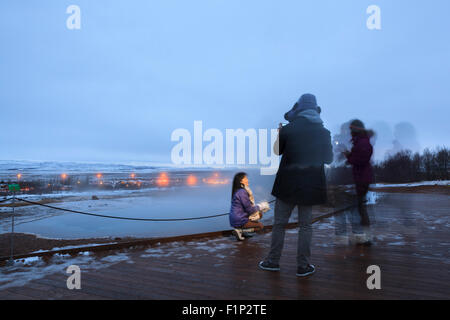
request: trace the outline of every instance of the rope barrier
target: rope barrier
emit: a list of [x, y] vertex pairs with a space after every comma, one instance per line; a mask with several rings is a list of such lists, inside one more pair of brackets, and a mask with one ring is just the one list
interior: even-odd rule
[[13, 199], [11, 198], [6, 198], [8, 199], [4, 199], [0, 200], [0, 203], [2, 203]]
[[[114, 216], [104, 215], [86, 212], [68, 209], [62, 208], [27, 200], [20, 198], [16, 198], [16, 200], [35, 205], [37, 205], [57, 210], [86, 215], [107, 218], [124, 220], [141, 221], [163, 222], [178, 221], [183, 221], [196, 220], [212, 218], [223, 216], [229, 215], [229, 212], [221, 214], [207, 216], [199, 217], [182, 218], [166, 219], [142, 218], [132, 218], [128, 217]], [[277, 200], [273, 200], [268, 203], [274, 203]]]

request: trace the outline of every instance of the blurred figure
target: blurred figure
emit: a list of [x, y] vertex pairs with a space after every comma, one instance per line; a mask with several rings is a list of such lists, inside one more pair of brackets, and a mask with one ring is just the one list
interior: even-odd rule
[[334, 165], [341, 165], [346, 162], [346, 158], [343, 154], [343, 152], [351, 148], [351, 136], [350, 129], [349, 124], [350, 126], [350, 121], [342, 124], [340, 128], [340, 133], [333, 135], [333, 152], [335, 157], [334, 160]]
[[413, 153], [418, 152], [421, 150], [417, 137], [416, 129], [411, 123], [407, 122], [400, 122], [395, 125], [394, 130], [394, 134], [393, 149], [389, 151], [389, 155], [394, 155], [399, 152], [405, 150], [409, 150]]
[[229, 216], [230, 224], [234, 229], [232, 234], [240, 241], [241, 241], [250, 236], [253, 232], [261, 231], [264, 227], [260, 220], [264, 212], [270, 210], [269, 204], [265, 202], [255, 205], [253, 194], [249, 186], [249, 181], [246, 172], [239, 172], [234, 177], [232, 187], [232, 197], [231, 208]]
[[298, 207], [298, 215], [299, 230], [297, 252], [297, 276], [303, 277], [315, 273], [315, 267], [309, 263], [312, 234], [312, 206], [325, 203], [327, 198], [324, 165], [333, 162], [333, 157], [330, 132], [324, 128], [320, 115], [321, 110], [318, 106], [314, 94], [304, 94], [285, 116], [289, 123], [279, 129], [279, 135], [274, 147], [274, 152], [282, 157], [271, 194], [276, 198], [274, 223], [272, 233], [271, 249], [265, 260], [258, 263], [261, 269], [269, 271], [279, 271], [279, 262], [284, 244], [285, 229], [294, 208]]
[[[359, 120], [353, 120], [350, 124], [350, 130], [352, 137], [352, 147], [351, 151], [344, 151], [343, 153], [347, 159], [347, 162], [352, 166], [353, 176], [357, 201], [357, 210], [359, 214], [359, 219], [360, 223], [358, 225], [358, 218], [354, 213], [352, 209], [353, 215], [351, 216], [353, 233], [357, 235], [357, 242], [367, 245], [371, 245], [370, 234], [370, 222], [366, 205], [366, 197], [369, 187], [373, 180], [373, 172], [371, 163], [371, 159], [373, 152], [373, 148], [370, 141], [371, 136], [373, 136], [373, 131], [365, 129], [363, 122]], [[345, 219], [345, 214], [337, 217], [337, 223], [336, 234], [342, 236], [346, 235], [345, 225], [345, 221], [339, 221], [339, 219]]]

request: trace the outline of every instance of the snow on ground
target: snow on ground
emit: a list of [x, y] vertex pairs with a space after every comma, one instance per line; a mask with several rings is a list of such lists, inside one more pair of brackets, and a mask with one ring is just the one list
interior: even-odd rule
[[219, 238], [200, 241], [191, 241], [181, 244], [177, 242], [164, 244], [147, 249], [144, 254], [140, 255], [141, 258], [149, 258], [172, 257], [179, 259], [191, 259], [199, 255], [210, 254], [214, 254], [215, 257], [219, 259], [225, 259], [230, 253], [234, 253], [242, 242], [235, 241], [234, 237], [226, 238], [219, 237]]
[[[123, 197], [144, 196], [149, 196], [154, 191], [160, 191], [164, 189], [162, 188], [150, 187], [152, 188], [144, 188], [136, 190], [90, 190], [77, 192], [71, 191], [64, 191], [51, 193], [41, 194], [25, 194], [17, 195], [17, 197], [30, 201], [35, 201], [35, 202], [47, 199], [58, 199], [58, 201], [64, 200], [68, 201], [72, 200], [79, 201], [83, 201], [91, 200], [91, 197], [94, 195], [100, 198], [105, 197], [113, 197], [119, 199]], [[9, 200], [2, 203], [3, 204], [12, 204], [11, 196]], [[11, 209], [6, 207], [1, 207], [0, 210], [4, 209], [6, 211]], [[174, 189], [174, 187], [164, 188], [167, 189]], [[15, 203], [21, 203], [18, 199]]]
[[95, 173], [99, 172], [106, 173], [136, 172], [137, 171], [143, 173], [154, 172], [158, 170], [163, 170], [178, 169], [172, 164], [168, 163], [146, 162], [135, 162], [113, 163], [87, 162], [71, 162], [49, 161], [16, 160], [0, 160], [0, 173], [3, 175], [14, 174], [17, 172], [24, 172], [31, 175], [59, 174], [63, 172], [80, 174], [89, 173]]
[[88, 253], [84, 253], [72, 258], [70, 255], [55, 255], [47, 262], [38, 257], [31, 257], [29, 258], [16, 260], [13, 266], [1, 267], [0, 270], [0, 290], [6, 289], [12, 287], [17, 287], [22, 286], [31, 281], [46, 277], [47, 275], [60, 273], [65, 274], [67, 277], [71, 274], [66, 274], [67, 268], [72, 265], [76, 265], [80, 267], [81, 271], [90, 270], [99, 270], [120, 262], [125, 261], [128, 263], [133, 263], [125, 253], [112, 254], [101, 259], [98, 259]]
[[115, 242], [112, 242], [108, 243], [96, 243], [90, 244], [72, 245], [60, 247], [55, 247], [50, 250], [39, 250], [31, 252], [31, 254], [44, 252], [51, 251], [56, 251], [69, 249], [78, 248], [88, 247], [95, 246], [113, 244], [117, 243]]
[[411, 183], [399, 184], [385, 184], [381, 183], [375, 184], [372, 186], [376, 188], [393, 187], [408, 187], [427, 186], [436, 186], [434, 185], [441, 186], [450, 186], [450, 180], [444, 180], [440, 181], [436, 180], [437, 181], [427, 181]]
[[367, 204], [371, 205], [375, 205], [378, 201], [380, 197], [382, 197], [381, 193], [370, 191], [367, 194], [366, 199], [367, 197]]
[[[368, 191], [367, 195], [366, 196], [367, 203], [366, 204], [370, 205], [374, 205], [378, 203], [378, 202], [384, 195], [383, 193], [371, 191]], [[346, 192], [353, 194], [355, 192], [353, 188], [349, 189]]]

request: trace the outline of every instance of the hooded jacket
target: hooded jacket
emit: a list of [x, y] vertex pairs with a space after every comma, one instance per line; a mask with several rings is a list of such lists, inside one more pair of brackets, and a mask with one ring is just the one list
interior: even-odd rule
[[296, 117], [290, 118], [290, 123], [281, 129], [279, 135], [279, 153], [282, 157], [272, 191], [272, 195], [288, 203], [304, 205], [313, 205], [325, 203], [327, 199], [326, 194], [326, 184], [324, 168], [324, 164], [330, 164], [333, 160], [333, 156], [330, 132], [323, 125], [322, 121], [311, 120], [318, 117], [302, 116], [302, 112], [298, 112]]
[[353, 169], [353, 177], [356, 185], [367, 185], [373, 182], [373, 171], [372, 166], [370, 162], [373, 152], [373, 148], [370, 142], [370, 137], [374, 134], [370, 131], [365, 131], [353, 136], [352, 140], [353, 146], [351, 152], [347, 155], [347, 159], [348, 163], [352, 165]]

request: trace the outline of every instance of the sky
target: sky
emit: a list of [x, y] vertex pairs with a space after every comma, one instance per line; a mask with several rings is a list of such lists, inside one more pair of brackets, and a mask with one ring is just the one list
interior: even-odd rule
[[[425, 147], [449, 146], [450, 90], [449, 0], [418, 1], [358, 0], [273, 1], [255, 0], [102, 0], [40, 1], [6, 0], [0, 2], [0, 105], [1, 111], [0, 160], [39, 160], [116, 162], [139, 161], [169, 162], [172, 148], [171, 133], [178, 128], [185, 128], [192, 132], [194, 120], [202, 120], [204, 129], [275, 128], [302, 93], [312, 93], [317, 96], [325, 126], [334, 133], [338, 133], [342, 123], [358, 117], [377, 132], [376, 157], [382, 158], [395, 139], [405, 139], [404, 144], [421, 151]], [[369, 30], [366, 25], [368, 5], [376, 5], [380, 8], [381, 30]], [[66, 23], [70, 15], [65, 11], [69, 5], [77, 5], [81, 11], [81, 29], [68, 29]]]

